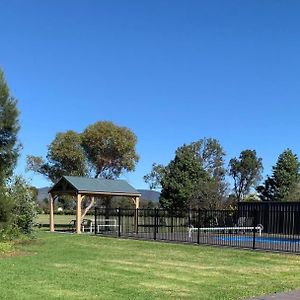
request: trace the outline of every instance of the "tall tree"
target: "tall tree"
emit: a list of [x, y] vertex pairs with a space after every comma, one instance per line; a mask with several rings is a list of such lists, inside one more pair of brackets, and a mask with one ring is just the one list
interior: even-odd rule
[[19, 155], [20, 145], [18, 142], [17, 134], [18, 134], [20, 128], [19, 123], [19, 112], [17, 108], [17, 100], [11, 96], [7, 83], [6, 83], [3, 71], [0, 68], [0, 167], [0, 184], [4, 184], [7, 179], [11, 176]]
[[216, 139], [209, 138], [205, 138], [181, 147], [177, 149], [175, 158], [164, 170], [161, 177], [162, 188], [161, 205], [165, 207], [184, 208], [194, 208], [198, 207], [211, 208], [219, 208], [225, 200], [225, 196], [227, 192], [227, 184], [225, 180], [224, 155], [225, 155], [223, 148]]
[[202, 183], [198, 185], [197, 190], [197, 200], [198, 204], [197, 207], [201, 207], [215, 209], [222, 207], [224, 201], [225, 201], [228, 189], [228, 184], [225, 179], [226, 171], [224, 165], [224, 160], [225, 152], [222, 147], [219, 141], [213, 138], [203, 138], [198, 141], [191, 144], [191, 146], [197, 154], [198, 159], [203, 169], [207, 172], [208, 176]]
[[198, 141], [191, 143], [190, 147], [191, 146], [197, 154], [199, 160], [203, 168], [214, 178], [220, 178], [220, 179], [224, 178], [226, 171], [224, 165], [224, 159], [225, 153], [219, 141], [213, 138], [203, 138]]
[[[111, 179], [117, 178], [125, 171], [133, 171], [138, 160], [138, 156], [135, 149], [137, 138], [128, 128], [117, 126], [111, 122], [98, 122], [86, 128], [83, 133], [79, 134], [71, 130], [64, 133], [58, 133], [48, 148], [48, 152], [46, 160], [38, 156], [27, 156], [27, 169], [41, 174], [45, 176], [53, 182], [56, 182], [62, 175], [85, 176], [90, 175], [96, 178], [101, 177]], [[85, 209], [82, 215], [82, 219], [94, 203], [94, 197], [87, 197], [84, 203]], [[111, 199], [107, 196], [104, 200], [108, 208], [110, 205]]]
[[58, 133], [48, 148], [48, 152], [46, 160], [38, 156], [27, 156], [27, 168], [32, 171], [42, 174], [54, 182], [64, 175], [83, 176], [91, 175], [89, 176], [108, 178], [110, 179], [119, 177], [123, 171], [133, 171], [138, 160], [138, 156], [135, 149], [137, 138], [128, 128], [117, 126], [110, 122], [98, 122], [93, 125], [89, 126], [83, 133], [79, 134], [71, 130], [64, 133]]
[[[111, 122], [103, 121], [105, 122], [98, 122], [87, 127], [82, 134], [82, 146], [84, 150], [88, 164], [93, 172], [95, 178], [101, 177], [109, 179], [117, 178], [125, 171], [133, 171], [139, 158], [135, 148], [136, 146], [137, 139], [134, 133], [126, 127], [120, 127]], [[111, 197], [107, 196], [108, 197], [103, 197], [106, 209], [105, 218], [109, 220], [109, 209], [111, 206]], [[93, 197], [92, 200], [85, 210], [84, 214], [92, 207], [94, 199]]]
[[263, 184], [258, 186], [256, 189], [256, 190], [261, 201], [275, 201], [274, 195], [275, 191], [275, 183], [273, 177], [267, 176], [267, 177]]
[[195, 193], [196, 187], [198, 187], [202, 179], [208, 176], [206, 172], [202, 167], [200, 163], [196, 151], [189, 145], [184, 145], [177, 149], [175, 157], [166, 168], [166, 171], [161, 181], [162, 187], [160, 202], [161, 206], [166, 209], [183, 210], [190, 208], [192, 202], [196, 197]]
[[121, 127], [117, 126], [111, 122], [98, 122], [86, 128], [82, 135], [82, 145], [88, 162], [94, 172], [94, 177], [104, 177], [110, 179], [119, 177], [122, 172], [127, 171], [133, 171], [139, 158], [135, 149], [137, 139], [134, 133], [129, 129], [125, 127]]
[[84, 176], [88, 174], [88, 167], [86, 161], [85, 154], [81, 145], [81, 136], [77, 133], [70, 130], [64, 133], [58, 133], [55, 138], [51, 143], [48, 148], [47, 158], [46, 162], [42, 157], [36, 156], [27, 156], [27, 168], [35, 172], [42, 174], [53, 182], [55, 182], [61, 177], [65, 175]]
[[[223, 149], [218, 140], [211, 138], [204, 138], [197, 141], [185, 146], [185, 147], [189, 147], [191, 151], [195, 154], [197, 161], [213, 180], [214, 184], [210, 183], [210, 189], [218, 190], [218, 195], [224, 194], [227, 188], [227, 185], [225, 181], [225, 175], [226, 171], [224, 165], [224, 159], [225, 153]], [[156, 189], [161, 187], [161, 181], [164, 175], [166, 168], [162, 165], [153, 163], [151, 172], [143, 177], [145, 182], [149, 184], [150, 189]]]
[[210, 176], [206, 173], [206, 176], [202, 177], [197, 187], [195, 187], [195, 197], [193, 201], [191, 206], [192, 208], [211, 209], [221, 209], [225, 207], [227, 196], [226, 198], [227, 190], [227, 183], [224, 182], [224, 185], [214, 178]]
[[251, 188], [255, 186], [261, 178], [261, 174], [263, 169], [262, 160], [261, 158], [258, 158], [255, 150], [243, 150], [238, 158], [234, 158], [230, 160], [229, 165], [229, 173], [232, 177], [234, 181], [234, 192], [236, 197], [238, 201], [243, 201], [244, 197], [250, 192]]
[[258, 187], [257, 190], [259, 192], [261, 200], [266, 201], [281, 201], [298, 200], [299, 194], [299, 184], [300, 176], [299, 172], [300, 168], [300, 163], [296, 154], [293, 153], [291, 149], [286, 149], [283, 153], [279, 155], [278, 159], [275, 166], [273, 168], [273, 174], [265, 180], [264, 184]]
[[165, 169], [165, 167], [161, 164], [159, 164], [153, 163], [151, 172], [147, 174], [143, 177], [144, 181], [149, 185], [150, 190], [157, 189], [161, 188], [161, 181], [164, 175]]

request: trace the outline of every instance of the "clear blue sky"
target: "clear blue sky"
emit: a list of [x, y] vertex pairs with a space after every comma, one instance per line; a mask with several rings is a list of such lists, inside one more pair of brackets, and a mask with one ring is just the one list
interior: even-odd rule
[[[21, 126], [20, 139], [24, 146], [17, 170], [20, 174], [25, 172], [25, 156], [29, 154], [46, 156], [47, 146], [58, 132], [72, 129], [80, 132], [88, 125], [100, 120], [110, 120], [119, 125], [130, 127], [138, 138], [137, 150], [141, 158], [135, 172], [122, 176], [137, 188], [146, 187], [142, 178], [144, 174], [150, 171], [152, 162], [167, 164], [173, 157], [175, 149], [180, 145], [205, 137], [217, 137], [227, 153], [227, 161], [247, 148], [255, 149], [263, 159], [265, 174], [269, 174], [279, 154], [288, 147], [300, 155], [300, 98], [300, 2], [283, 0], [213, 1], [139, 0], [135, 1], [65, 0], [1, 0], [0, 5], [0, 66], [4, 69], [12, 94], [18, 99], [21, 113]], [[27, 173], [33, 184], [39, 187], [49, 184], [41, 177]]]

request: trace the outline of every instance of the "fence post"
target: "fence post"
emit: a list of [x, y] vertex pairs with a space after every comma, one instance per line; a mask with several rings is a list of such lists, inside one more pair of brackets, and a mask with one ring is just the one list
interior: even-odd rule
[[135, 225], [136, 229], [135, 227], [136, 234], [138, 234], [139, 226], [139, 210], [140, 209], [136, 208], [135, 212], [136, 216], [135, 214], [135, 219], [136, 227]]
[[157, 213], [157, 208], [154, 208], [154, 237], [153, 237], [155, 241], [156, 239], [157, 225], [158, 221], [157, 223], [157, 216], [158, 218]]
[[171, 210], [171, 233], [173, 233], [174, 222], [173, 217], [173, 210]]
[[256, 208], [253, 213], [254, 213], [253, 222], [253, 243], [252, 248], [255, 249], [256, 245], [256, 233], [257, 217], [257, 213]]
[[200, 208], [198, 208], [197, 224], [197, 244], [200, 244], [200, 229], [199, 231], [200, 225]]
[[95, 236], [97, 233], [97, 207], [95, 207], [95, 215], [94, 226]]
[[120, 238], [121, 234], [121, 209], [119, 206], [118, 211], [118, 235]]

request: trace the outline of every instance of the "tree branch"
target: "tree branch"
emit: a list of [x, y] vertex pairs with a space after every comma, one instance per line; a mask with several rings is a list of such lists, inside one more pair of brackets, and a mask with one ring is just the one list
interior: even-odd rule
[[81, 217], [81, 222], [82, 222], [85, 216], [90, 209], [94, 204], [95, 203], [95, 199], [93, 195], [92, 197], [89, 198], [91, 198], [91, 202], [90, 203], [85, 209]]

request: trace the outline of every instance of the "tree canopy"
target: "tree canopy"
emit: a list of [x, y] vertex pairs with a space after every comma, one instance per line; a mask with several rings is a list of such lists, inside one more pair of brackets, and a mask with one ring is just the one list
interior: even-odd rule
[[227, 187], [225, 180], [224, 155], [225, 154], [219, 142], [214, 139], [210, 138], [200, 140], [178, 148], [174, 160], [172, 160], [162, 173], [160, 170], [162, 190], [160, 203], [163, 207], [177, 209], [202, 207], [209, 208], [218, 208], [224, 199]]
[[241, 152], [239, 158], [234, 158], [230, 160], [229, 165], [229, 175], [231, 175], [234, 181], [234, 192], [236, 197], [238, 201], [243, 201], [246, 195], [249, 194], [251, 187], [255, 187], [261, 178], [261, 174], [263, 169], [262, 159], [257, 157], [256, 151], [247, 149]]
[[47, 160], [46, 162], [42, 157], [36, 156], [27, 156], [27, 165], [28, 169], [41, 174], [47, 177], [53, 182], [57, 181], [61, 177], [65, 175], [76, 176], [84, 176], [88, 174], [88, 170], [85, 156], [83, 148], [81, 146], [81, 136], [74, 131], [70, 130], [64, 133], [58, 133], [54, 139], [48, 147]]
[[149, 185], [150, 190], [157, 189], [161, 188], [161, 182], [164, 175], [165, 169], [165, 167], [161, 164], [152, 163], [152, 171], [144, 176], [143, 177], [144, 181]]
[[94, 177], [104, 177], [110, 179], [119, 177], [122, 172], [127, 171], [134, 171], [136, 163], [138, 162], [139, 158], [135, 150], [137, 139], [134, 133], [129, 129], [125, 127], [121, 127], [117, 126], [111, 122], [98, 122], [87, 127], [82, 134], [82, 146], [85, 152], [87, 160], [94, 173]]
[[206, 176], [202, 177], [197, 187], [195, 188], [196, 192], [196, 197], [194, 200], [194, 207], [198, 207], [209, 209], [217, 209], [222, 207], [227, 194], [228, 184], [225, 179], [226, 171], [224, 164], [224, 160], [225, 152], [223, 148], [218, 140], [213, 138], [203, 138], [196, 142], [192, 143], [194, 150], [197, 154], [199, 162], [202, 167], [206, 172]]
[[197, 154], [200, 163], [204, 170], [205, 170], [214, 178], [218, 178], [220, 179], [224, 177], [226, 172], [224, 165], [224, 159], [225, 153], [219, 141], [213, 138], [204, 138], [192, 143], [191, 146]]
[[17, 100], [13, 97], [10, 94], [9, 88], [5, 80], [4, 73], [0, 68], [0, 167], [0, 184], [4, 184], [5, 182], [12, 174], [18, 158], [20, 149], [20, 144], [18, 143], [18, 139], [17, 135], [20, 129], [19, 122], [19, 112], [17, 106]]
[[267, 177], [263, 185], [259, 186], [257, 190], [262, 201], [288, 201], [299, 200], [300, 192], [299, 193], [300, 167], [300, 163], [296, 154], [293, 153], [291, 149], [286, 149], [279, 156], [275, 166], [273, 166], [273, 173], [271, 177]]
[[45, 176], [53, 182], [57, 181], [62, 175], [85, 176], [102, 177], [110, 179], [119, 177], [122, 172], [127, 171], [133, 171], [138, 160], [138, 156], [135, 149], [137, 140], [135, 135], [127, 127], [120, 127], [110, 122], [98, 122], [87, 127], [82, 134], [71, 130], [64, 133], [58, 133], [55, 138], [48, 147], [48, 152], [46, 160], [38, 156], [27, 156], [27, 167], [28, 169], [41, 174]]
[[5, 80], [3, 71], [0, 68], [0, 240], [11, 239], [15, 237], [20, 233], [31, 233], [36, 212], [33, 191], [21, 176], [13, 177], [13, 172], [16, 165], [21, 147], [21, 145], [18, 141], [18, 133], [20, 128], [19, 121], [19, 112], [17, 106], [17, 100], [11, 96], [8, 86]]
[[166, 209], [181, 210], [189, 208], [192, 200], [195, 198], [195, 189], [199, 184], [201, 178], [206, 176], [206, 173], [199, 162], [199, 160], [193, 148], [188, 145], [184, 145], [177, 149], [174, 160], [172, 160], [166, 168], [165, 174], [162, 179], [162, 189], [161, 193], [160, 202], [161, 206]]

